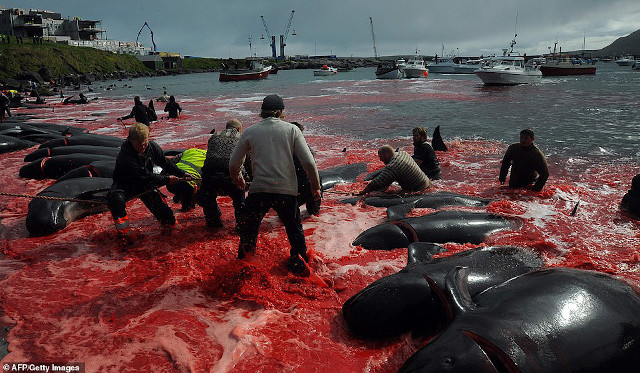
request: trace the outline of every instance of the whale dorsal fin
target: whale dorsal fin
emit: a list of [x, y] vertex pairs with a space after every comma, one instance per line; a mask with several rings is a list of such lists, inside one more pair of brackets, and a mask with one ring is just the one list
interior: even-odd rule
[[434, 150], [441, 151], [447, 151], [448, 149], [443, 140], [440, 133], [440, 126], [438, 125], [435, 129], [432, 138], [432, 146]]
[[390, 206], [387, 209], [387, 216], [389, 220], [396, 220], [405, 218], [410, 211], [415, 208], [416, 204], [418, 200], [414, 200], [416, 201], [404, 203], [396, 205]]
[[433, 255], [446, 251], [447, 251], [443, 246], [432, 243], [422, 242], [413, 242], [408, 247], [408, 256], [407, 265], [415, 263], [426, 263], [431, 261]]
[[468, 289], [468, 276], [469, 270], [465, 267], [456, 267], [447, 274], [445, 282], [445, 286], [449, 303], [455, 315], [456, 314], [461, 314], [476, 308], [476, 306], [473, 302]]

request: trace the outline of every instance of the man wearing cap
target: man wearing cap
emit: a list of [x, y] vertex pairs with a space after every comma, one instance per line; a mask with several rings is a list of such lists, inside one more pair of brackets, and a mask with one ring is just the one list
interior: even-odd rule
[[307, 249], [297, 200], [298, 188], [295, 166], [293, 160], [293, 154], [297, 155], [310, 181], [313, 198], [320, 199], [320, 185], [317, 167], [307, 144], [299, 128], [292, 124], [282, 120], [284, 107], [282, 98], [274, 94], [265, 97], [262, 104], [260, 116], [264, 119], [243, 131], [231, 155], [229, 166], [230, 175], [235, 184], [243, 191], [245, 187], [245, 181], [241, 173], [241, 167], [246, 156], [250, 154], [253, 177], [242, 213], [242, 224], [240, 224], [240, 241], [237, 258], [242, 259], [248, 253], [255, 252], [258, 233], [261, 221], [269, 210], [273, 207], [284, 224], [291, 247], [287, 267], [291, 272], [300, 273], [306, 269]]

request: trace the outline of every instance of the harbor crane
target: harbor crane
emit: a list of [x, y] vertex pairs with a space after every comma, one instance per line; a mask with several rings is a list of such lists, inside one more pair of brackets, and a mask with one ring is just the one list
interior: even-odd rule
[[138, 39], [144, 28], [146, 26], [150, 32], [151, 37], [151, 41], [153, 45], [153, 52], [156, 52], [156, 45], [154, 41], [153, 32], [147, 22], [144, 22], [144, 23], [137, 35], [136, 39], [136, 43], [138, 43]]
[[[264, 16], [260, 16], [268, 38], [269, 38], [273, 58], [281, 59], [285, 59], [285, 50], [286, 42], [290, 32], [293, 18], [296, 10], [292, 10], [289, 18], [287, 26], [283, 34], [281, 34], [279, 39], [280, 43], [280, 56], [278, 57], [276, 53], [276, 41], [275, 36], [270, 33], [266, 22]], [[291, 35], [296, 35], [295, 29]], [[264, 36], [260, 38], [264, 40]]]
[[[261, 19], [266, 32], [267, 37], [269, 38], [270, 44], [272, 51], [272, 57], [275, 58], [277, 57], [276, 52], [276, 47], [275, 36], [270, 33], [263, 15], [260, 16]], [[262, 40], [265, 37], [261, 37]]]

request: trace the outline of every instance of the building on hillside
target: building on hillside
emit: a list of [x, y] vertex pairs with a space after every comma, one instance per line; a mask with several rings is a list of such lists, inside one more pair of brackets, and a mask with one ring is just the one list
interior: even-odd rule
[[60, 13], [43, 10], [8, 8], [0, 7], [0, 34], [26, 38], [40, 37], [44, 40], [78, 46], [90, 47], [120, 54], [129, 54], [144, 55], [149, 53], [151, 49], [144, 47], [142, 44], [135, 42], [101, 39], [101, 35], [107, 31], [101, 28], [101, 20], [87, 20], [77, 17], [64, 19]]

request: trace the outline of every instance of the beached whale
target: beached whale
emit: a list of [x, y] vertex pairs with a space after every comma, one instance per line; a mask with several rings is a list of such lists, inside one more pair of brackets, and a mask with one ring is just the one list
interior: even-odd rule
[[488, 234], [501, 230], [521, 228], [521, 222], [514, 218], [508, 218], [493, 214], [483, 212], [449, 211], [445, 210], [418, 217], [402, 219], [372, 227], [362, 233], [354, 240], [353, 245], [362, 247], [369, 250], [388, 250], [407, 247], [411, 242], [423, 242], [442, 243], [451, 242], [480, 244]]
[[97, 201], [95, 204], [91, 203], [38, 199], [34, 199], [29, 203], [26, 221], [26, 227], [31, 236], [41, 236], [50, 234], [65, 228], [69, 223], [89, 215], [107, 211], [106, 194], [114, 181], [110, 178], [96, 178], [92, 177], [74, 179], [57, 182], [40, 192], [37, 196], [45, 196]]
[[0, 135], [0, 154], [7, 153], [19, 150], [28, 148], [37, 144], [38, 143], [26, 140], [20, 139], [16, 137], [4, 135]]
[[[544, 264], [542, 259], [529, 249], [503, 246], [491, 247], [483, 247], [454, 254], [450, 256], [432, 259], [432, 255], [446, 250], [438, 245], [420, 242], [409, 245], [407, 266], [397, 273], [378, 279], [346, 301], [342, 308], [344, 318], [352, 333], [362, 338], [387, 338], [410, 332], [426, 336], [434, 335], [449, 322], [439, 304], [438, 294], [443, 293], [446, 275], [457, 266], [466, 266], [470, 273], [468, 286], [470, 294], [474, 296], [488, 288], [530, 271], [541, 268]], [[433, 292], [424, 276], [428, 277], [441, 291]]]
[[[482, 198], [464, 195], [450, 192], [439, 191], [437, 192], [405, 196], [394, 195], [367, 197], [364, 201], [365, 204], [376, 207], [387, 207], [387, 215], [390, 220], [395, 220], [403, 218], [414, 208], [426, 208], [439, 209], [446, 206], [485, 207], [491, 200]], [[342, 200], [340, 202], [354, 204], [361, 199], [358, 197], [351, 197]]]
[[58, 155], [51, 157], [47, 157], [33, 161], [21, 167], [18, 175], [23, 178], [40, 179], [48, 178], [53, 179], [58, 179], [67, 172], [80, 166], [89, 164], [96, 161], [106, 161], [115, 160], [115, 157], [103, 155], [82, 153], [72, 153], [74, 154]]
[[568, 268], [551, 268], [528, 273], [491, 288], [472, 298], [469, 290], [468, 269], [456, 268], [446, 277], [447, 299], [443, 308], [453, 312], [452, 322], [443, 332], [408, 359], [399, 371], [400, 373], [419, 372], [624, 372], [637, 371], [640, 363], [640, 298], [636, 289], [612, 276], [592, 271]]
[[46, 157], [78, 153], [95, 154], [116, 157], [120, 149], [116, 147], [111, 147], [88, 145], [74, 145], [70, 146], [63, 146], [51, 148], [39, 148], [30, 153], [25, 156], [24, 161], [29, 162]]
[[61, 181], [75, 178], [88, 177], [95, 177], [112, 178], [115, 165], [115, 158], [114, 160], [104, 161], [96, 161], [89, 164], [78, 167], [69, 171], [59, 178], [58, 177], [57, 181]]
[[358, 176], [359, 176], [367, 171], [367, 167], [365, 163], [352, 163], [354, 164], [343, 165], [323, 170], [318, 170], [322, 185], [322, 190], [326, 190], [332, 188], [337, 184], [355, 182]]
[[112, 136], [86, 133], [82, 133], [74, 136], [66, 137], [45, 142], [46, 143], [41, 144], [39, 148], [79, 145], [92, 145], [97, 146], [120, 147], [124, 141], [124, 139]]

